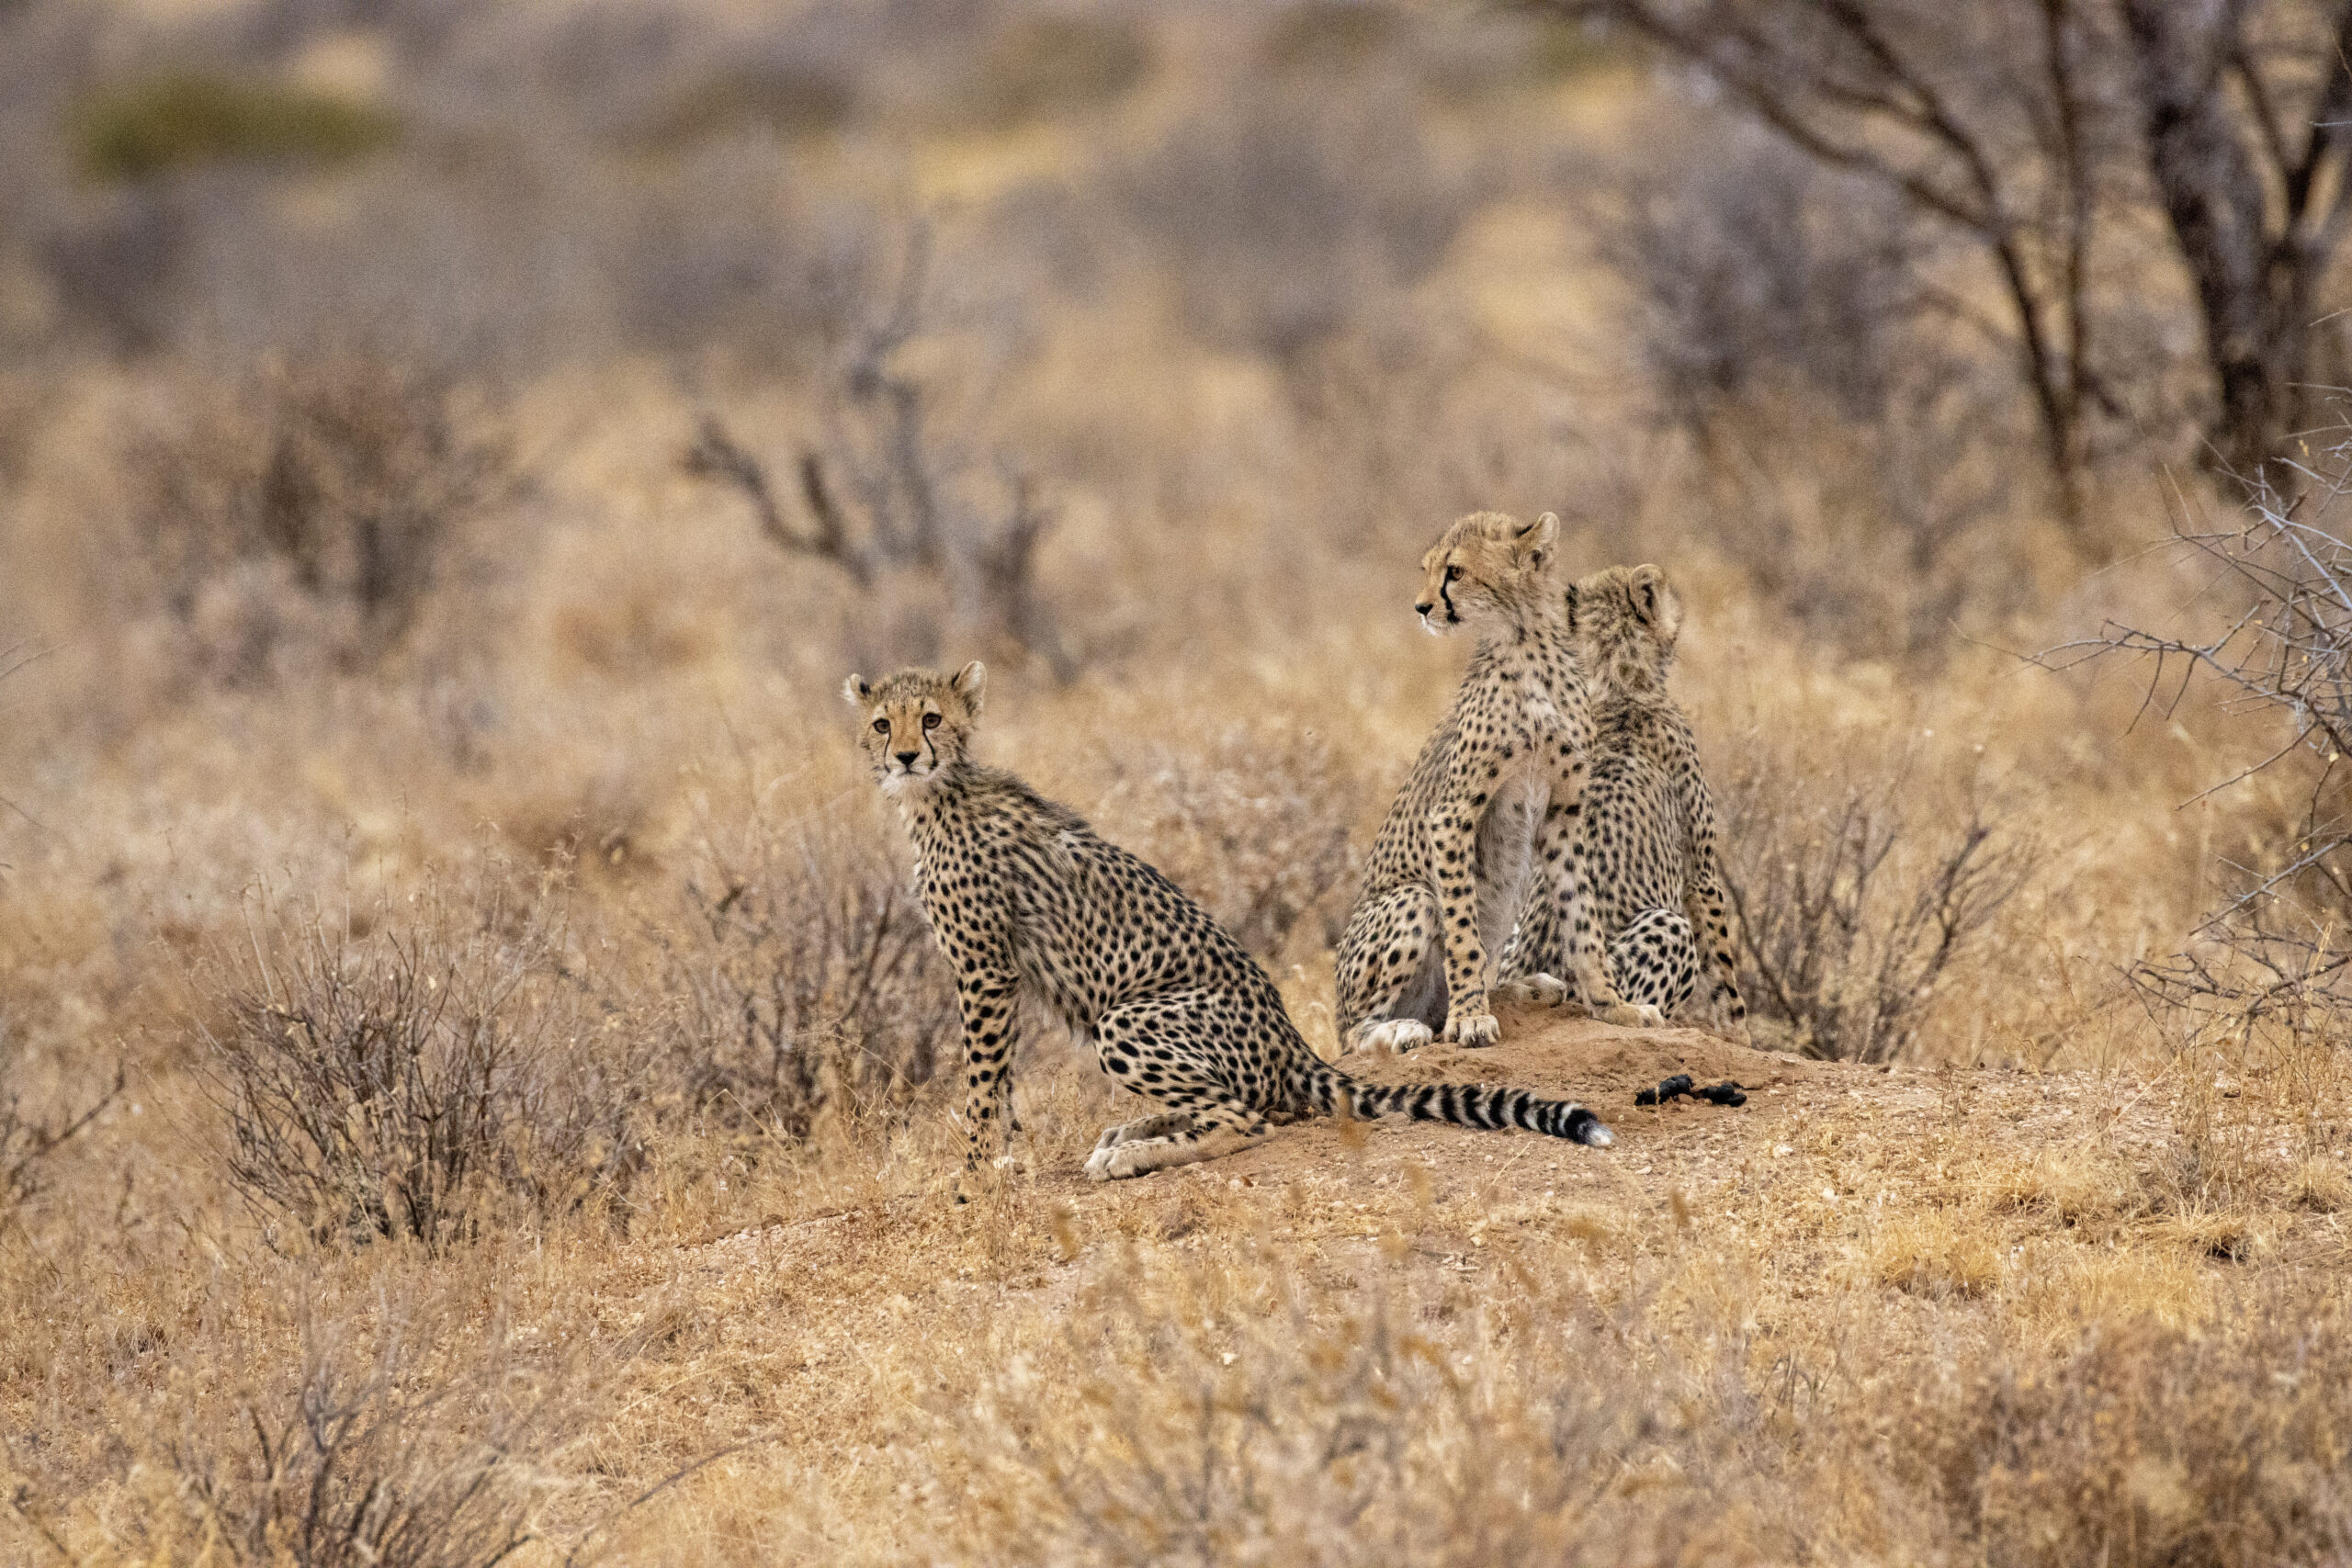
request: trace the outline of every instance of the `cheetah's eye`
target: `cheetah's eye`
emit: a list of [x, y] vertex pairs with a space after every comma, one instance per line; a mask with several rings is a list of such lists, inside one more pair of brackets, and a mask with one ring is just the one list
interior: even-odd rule
[[1445, 580], [1450, 582], [1459, 581], [1463, 575], [1463, 569], [1458, 565], [1449, 565], [1446, 570]]
[[922, 721], [922, 728], [927, 731], [935, 728], [941, 721], [941, 715], [935, 712], [931, 712], [923, 715]]
[[876, 733], [887, 736], [889, 732], [891, 727], [889, 720], [886, 717], [878, 717], [874, 721], [873, 728]]

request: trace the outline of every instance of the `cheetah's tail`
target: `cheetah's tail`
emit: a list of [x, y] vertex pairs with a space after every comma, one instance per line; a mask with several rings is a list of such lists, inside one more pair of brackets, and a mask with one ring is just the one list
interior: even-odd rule
[[1338, 1114], [1342, 1095], [1352, 1115], [1366, 1119], [1393, 1114], [1487, 1130], [1503, 1130], [1513, 1127], [1595, 1146], [1613, 1145], [1613, 1134], [1590, 1110], [1575, 1102], [1543, 1098], [1528, 1090], [1498, 1086], [1454, 1084], [1396, 1087], [1369, 1085], [1319, 1061], [1306, 1073], [1306, 1099], [1324, 1115]]

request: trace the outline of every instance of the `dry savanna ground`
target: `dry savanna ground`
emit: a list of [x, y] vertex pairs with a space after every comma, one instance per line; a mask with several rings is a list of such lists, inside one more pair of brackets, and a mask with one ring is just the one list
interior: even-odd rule
[[[2120, 624], [2197, 637], [2264, 606], [2166, 540], [2176, 524], [2250, 537], [2244, 496], [2197, 466], [2190, 288], [2127, 190], [2089, 274], [2134, 367], [2082, 459], [2086, 511], [2059, 506], [1972, 254], [1800, 160], [1627, 39], [1510, 12], [1364, 4], [371, 6], [24, 3], [0, 6], [0, 1562], [113, 1564], [1886, 1562], [2259, 1564], [2352, 1560], [2352, 1192], [2332, 753], [2294, 746], [2298, 713], [2145, 661], [2029, 657]], [[959, 1208], [954, 996], [907, 890], [904, 843], [855, 757], [841, 679], [910, 662], [990, 661], [981, 749], [1170, 873], [1265, 962], [1317, 1049], [1332, 1052], [1331, 953], [1370, 838], [1468, 652], [1414, 627], [1415, 559], [1443, 524], [1474, 506], [1561, 513], [1571, 568], [1657, 560], [1690, 609], [1676, 678], [1718, 795], [1755, 1043], [1508, 1011], [1502, 1045], [1365, 1063], [1373, 1077], [1506, 1080], [1591, 1102], [1619, 1134], [1610, 1150], [1429, 1125], [1309, 1123], [1235, 1156], [1107, 1186], [1080, 1176], [1100, 1128], [1139, 1109], [1042, 1023], [1023, 1043], [1015, 1169]], [[2294, 964], [2210, 913], [2290, 863], [2267, 918], [2308, 934]], [[1633, 1099], [1682, 1070], [1747, 1086], [1740, 1108]]]

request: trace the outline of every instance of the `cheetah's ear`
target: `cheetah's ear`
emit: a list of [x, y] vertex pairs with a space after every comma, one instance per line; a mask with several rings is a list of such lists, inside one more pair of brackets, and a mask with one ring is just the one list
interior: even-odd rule
[[1659, 568], [1653, 564], [1644, 564], [1634, 570], [1632, 584], [1635, 606], [1642, 618], [1655, 628], [1662, 643], [1670, 649], [1678, 636], [1683, 615], [1681, 601]]
[[861, 675], [853, 673], [846, 680], [842, 688], [842, 694], [845, 701], [854, 706], [862, 708], [870, 703], [873, 697], [873, 687]]
[[950, 687], [963, 702], [968, 712], [976, 717], [980, 713], [984, 696], [987, 671], [980, 660], [974, 660], [962, 667], [951, 680]]
[[1557, 542], [1560, 523], [1556, 513], [1548, 511], [1540, 514], [1535, 520], [1518, 530], [1514, 541], [1516, 553], [1530, 570], [1539, 570], [1550, 558]]

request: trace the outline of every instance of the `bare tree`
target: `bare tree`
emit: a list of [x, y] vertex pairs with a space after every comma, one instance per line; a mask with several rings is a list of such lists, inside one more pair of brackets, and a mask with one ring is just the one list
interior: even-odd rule
[[1055, 520], [1030, 477], [1005, 453], [979, 465], [936, 429], [934, 391], [902, 364], [901, 352], [927, 333], [928, 230], [913, 230], [896, 282], [878, 309], [863, 299], [846, 299], [831, 377], [831, 417], [820, 441], [803, 440], [793, 460], [796, 494], [789, 504], [779, 497], [765, 465], [709, 413], [680, 460], [684, 472], [730, 486], [750, 502], [763, 535], [786, 551], [830, 561], [864, 589], [888, 573], [908, 572], [942, 583], [989, 634], [1046, 660], [1058, 679], [1068, 682], [1076, 672], [1035, 585], [1036, 551]]
[[1994, 0], [1962, 6], [1928, 0], [1529, 0], [1540, 11], [1616, 23], [1699, 73], [1741, 108], [1824, 164], [1866, 176], [1979, 246], [1998, 276], [2008, 320], [1989, 321], [1955, 296], [1948, 307], [2005, 343], [2032, 399], [2065, 517], [2080, 535], [2095, 420], [2124, 412], [2105, 378], [2092, 271], [2094, 243], [2113, 216], [2154, 190], [2165, 211], [2202, 311], [2214, 402], [2208, 427], [2214, 460], [2259, 483], [2301, 418], [2315, 286], [2342, 231], [2345, 119], [2352, 109], [2352, 71], [2345, 64], [2352, 1]]
[[2346, 213], [2347, 130], [2352, 130], [2352, 0], [2319, 5], [2237, 0], [2194, 6], [2169, 0], [2121, 0], [2120, 9], [2135, 59], [2149, 168], [2199, 296], [2218, 407], [2211, 432], [2218, 460], [2258, 485], [2292, 489], [2294, 471], [2276, 463], [2306, 417], [2306, 383], [2317, 286], [2341, 236]]
[[[1540, 9], [1617, 22], [1700, 71], [1735, 102], [1811, 156], [1875, 181], [1980, 244], [1996, 266], [2011, 321], [1990, 321], [1955, 297], [1946, 306], [2006, 344], [2034, 401], [2047, 458], [2069, 524], [2082, 524], [2091, 412], [2114, 406], [2094, 374], [2087, 259], [2097, 211], [2097, 161], [2088, 154], [2094, 107], [2082, 67], [2090, 39], [2082, 0], [2007, 0], [1991, 6], [1938, 6], [1908, 0], [1537, 0]], [[2031, 71], [2020, 71], [1993, 11], [2035, 40]]]

